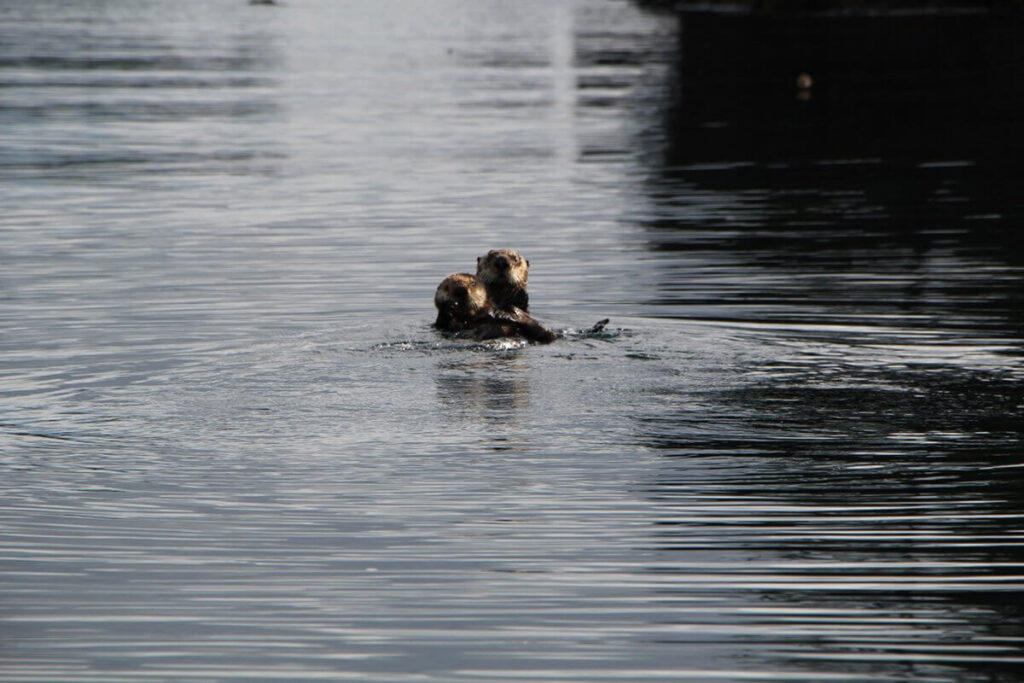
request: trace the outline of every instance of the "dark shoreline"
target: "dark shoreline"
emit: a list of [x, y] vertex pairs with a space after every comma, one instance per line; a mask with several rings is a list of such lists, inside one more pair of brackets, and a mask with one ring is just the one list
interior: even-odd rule
[[984, 1], [980, 0], [960, 2], [954, 4], [930, 2], [901, 2], [882, 7], [875, 3], [858, 0], [782, 0], [778, 1], [768, 0], [686, 2], [679, 0], [634, 0], [641, 7], [678, 11], [682, 13], [708, 12], [735, 14], [782, 15], [800, 14], [805, 15], [863, 16], [936, 15], [953, 16], [971, 13], [998, 13], [1015, 12], [1024, 9], [1024, 0]]

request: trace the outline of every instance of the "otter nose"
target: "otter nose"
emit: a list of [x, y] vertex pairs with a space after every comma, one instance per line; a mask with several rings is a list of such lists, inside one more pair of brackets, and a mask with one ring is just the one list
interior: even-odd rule
[[495, 264], [498, 269], [504, 270], [508, 269], [510, 265], [508, 260], [505, 256], [500, 256], [495, 259]]

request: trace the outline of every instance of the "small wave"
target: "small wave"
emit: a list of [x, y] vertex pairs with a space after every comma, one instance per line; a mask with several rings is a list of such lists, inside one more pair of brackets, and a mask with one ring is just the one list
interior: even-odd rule
[[[490, 351], [502, 351], [519, 349], [533, 345], [529, 341], [520, 337], [511, 337], [480, 341], [445, 337], [441, 339], [430, 340], [418, 339], [407, 339], [381, 342], [373, 345], [369, 350], [376, 351], [387, 351], [432, 353], [438, 351], [463, 351], [467, 350]], [[624, 335], [626, 331], [622, 328], [609, 328], [596, 325], [586, 328], [565, 328], [557, 330], [559, 341], [569, 341], [587, 339], [612, 340]]]
[[370, 348], [374, 351], [391, 351], [429, 353], [440, 351], [464, 351], [469, 350], [486, 351], [519, 349], [530, 345], [528, 341], [520, 338], [503, 338], [483, 341], [455, 339], [444, 339], [432, 341], [422, 340], [405, 340], [379, 343]]

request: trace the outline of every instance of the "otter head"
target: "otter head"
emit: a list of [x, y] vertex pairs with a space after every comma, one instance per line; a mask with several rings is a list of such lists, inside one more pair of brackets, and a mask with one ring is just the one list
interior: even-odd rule
[[436, 326], [443, 329], [457, 328], [490, 311], [490, 304], [484, 284], [474, 276], [466, 273], [457, 273], [448, 276], [441, 282], [435, 293], [434, 302], [438, 312]]
[[526, 287], [529, 273], [529, 262], [516, 249], [496, 249], [477, 259], [477, 277], [488, 286], [498, 284], [522, 289]]

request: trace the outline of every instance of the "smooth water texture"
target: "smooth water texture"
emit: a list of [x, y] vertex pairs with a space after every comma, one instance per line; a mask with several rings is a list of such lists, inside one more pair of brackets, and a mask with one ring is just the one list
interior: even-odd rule
[[[1018, 161], [1003, 135], [1020, 117], [983, 102], [946, 114], [956, 88], [914, 93], [876, 82], [871, 104], [848, 109], [835, 89], [765, 101], [739, 87], [723, 98], [717, 60], [700, 58], [677, 17], [610, 0], [290, 1], [277, 7], [204, 0], [0, 1], [0, 680], [31, 681], [1013, 681], [1024, 673], [1024, 390], [1024, 258]], [[447, 341], [430, 328], [435, 284], [494, 246], [516, 246], [530, 259], [532, 312], [567, 335], [550, 346]], [[600, 336], [576, 333], [604, 316], [613, 322]], [[978, 78], [980, 98], [1006, 86]]]

